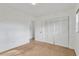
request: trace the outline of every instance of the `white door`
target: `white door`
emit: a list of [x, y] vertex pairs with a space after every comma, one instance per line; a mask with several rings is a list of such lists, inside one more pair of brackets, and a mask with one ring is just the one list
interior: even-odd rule
[[45, 23], [42, 22], [44, 21], [35, 21], [35, 39], [39, 41], [46, 41], [45, 38], [46, 37], [45, 34], [45, 25], [44, 27]]
[[[50, 22], [46, 21], [35, 21], [35, 40], [39, 41], [46, 42], [53, 44], [54, 42], [54, 34], [53, 36], [54, 32], [54, 24], [49, 21]], [[51, 40], [51, 38], [52, 38], [52, 39]]]
[[68, 43], [69, 45], [68, 40], [68, 20], [63, 20], [65, 19], [61, 20], [55, 23], [55, 39], [54, 40], [56, 45], [65, 46], [63, 47], [68, 47]]
[[44, 41], [49, 43], [54, 44], [54, 38], [55, 40], [54, 31], [54, 23], [53, 23], [50, 21], [45, 21], [45, 28], [44, 26], [45, 30], [45, 39], [43, 39]]

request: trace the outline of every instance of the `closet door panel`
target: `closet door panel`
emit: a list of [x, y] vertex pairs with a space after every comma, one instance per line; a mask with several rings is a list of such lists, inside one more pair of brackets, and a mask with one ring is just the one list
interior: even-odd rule
[[55, 43], [56, 45], [60, 45], [66, 47], [68, 47], [68, 43], [69, 45], [68, 40], [68, 19], [66, 20], [62, 20], [58, 22], [55, 23], [55, 34], [56, 32], [55, 37]]
[[45, 42], [49, 43], [54, 44], [54, 25], [55, 24], [51, 23], [51, 21], [46, 21], [45, 28]]

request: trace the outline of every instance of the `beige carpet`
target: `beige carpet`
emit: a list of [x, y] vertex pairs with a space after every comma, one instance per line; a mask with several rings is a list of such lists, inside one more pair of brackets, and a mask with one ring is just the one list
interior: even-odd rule
[[22, 46], [9, 50], [4, 52], [0, 54], [2, 56], [75, 56], [75, 53], [73, 49], [66, 48], [61, 46], [49, 44], [47, 43], [36, 41], [34, 41], [28, 44], [26, 44]]

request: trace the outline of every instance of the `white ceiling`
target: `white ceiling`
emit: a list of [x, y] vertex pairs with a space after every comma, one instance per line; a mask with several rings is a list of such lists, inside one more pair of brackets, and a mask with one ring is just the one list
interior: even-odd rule
[[70, 10], [74, 8], [76, 4], [72, 3], [41, 3], [34, 5], [33, 5], [30, 3], [21, 3], [13, 4], [15, 3], [11, 4], [12, 3], [8, 4], [0, 4], [0, 8], [3, 7], [5, 8], [6, 7], [14, 9], [24, 13], [27, 15], [38, 17], [39, 16], [43, 16], [44, 15], [53, 13], [58, 12], [65, 10]]

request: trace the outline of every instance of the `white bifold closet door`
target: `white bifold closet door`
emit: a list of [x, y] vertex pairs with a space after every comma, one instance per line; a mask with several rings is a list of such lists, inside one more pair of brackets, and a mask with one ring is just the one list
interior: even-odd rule
[[69, 43], [68, 40], [69, 42], [68, 35], [68, 17], [58, 17], [60, 18], [56, 18], [47, 20], [36, 21], [35, 24], [35, 39], [39, 41], [45, 42], [58, 45], [66, 47], [68, 47]]
[[66, 47], [68, 47], [69, 43], [69, 38], [68, 31], [69, 33], [68, 26], [69, 26], [68, 23], [68, 18], [62, 18], [60, 21], [56, 22], [54, 26], [55, 26], [55, 32], [54, 36], [55, 34], [55, 39], [54, 40], [56, 45], [60, 45]]

